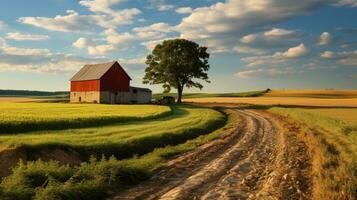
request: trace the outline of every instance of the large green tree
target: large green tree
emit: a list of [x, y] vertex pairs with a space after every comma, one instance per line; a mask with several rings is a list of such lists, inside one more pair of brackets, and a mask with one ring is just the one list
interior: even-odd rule
[[169, 92], [173, 88], [177, 89], [178, 97], [177, 102], [181, 103], [182, 94], [185, 87], [189, 88], [194, 87], [201, 89], [203, 88], [202, 84], [198, 80], [200, 79], [209, 82], [207, 72], [210, 67], [208, 63], [209, 55], [206, 47], [200, 47], [197, 43], [184, 39], [175, 39], [173, 40], [165, 40], [162, 44], [158, 44], [148, 56], [146, 61], [147, 67], [145, 70], [145, 75], [143, 79], [143, 84], [162, 84], [165, 93]]

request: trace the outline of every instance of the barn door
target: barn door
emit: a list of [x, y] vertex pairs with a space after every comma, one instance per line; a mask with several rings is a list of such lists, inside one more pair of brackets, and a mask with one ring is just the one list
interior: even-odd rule
[[110, 102], [111, 104], [115, 104], [115, 97], [116, 99], [115, 95], [116, 96], [114, 92], [111, 92], [110, 95]]

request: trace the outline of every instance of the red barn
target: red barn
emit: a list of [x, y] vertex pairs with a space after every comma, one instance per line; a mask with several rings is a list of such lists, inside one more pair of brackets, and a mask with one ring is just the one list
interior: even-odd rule
[[70, 98], [71, 102], [84, 102], [107, 103], [147, 103], [151, 101], [151, 97], [152, 93], [151, 90], [144, 88], [130, 87], [131, 78], [121, 66], [118, 62], [114, 61], [108, 63], [94, 64], [86, 65], [71, 78], [71, 91]]

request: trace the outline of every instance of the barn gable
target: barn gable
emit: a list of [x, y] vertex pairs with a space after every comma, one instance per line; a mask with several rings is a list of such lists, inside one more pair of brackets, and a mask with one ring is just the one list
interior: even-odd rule
[[93, 80], [97, 80], [101, 79], [101, 77], [109, 71], [113, 66], [117, 64], [128, 78], [131, 80], [130, 76], [126, 73], [124, 69], [122, 69], [122, 68], [117, 61], [112, 61], [112, 62], [97, 64], [90, 64], [86, 65], [77, 72], [70, 80], [71, 81], [80, 81]]

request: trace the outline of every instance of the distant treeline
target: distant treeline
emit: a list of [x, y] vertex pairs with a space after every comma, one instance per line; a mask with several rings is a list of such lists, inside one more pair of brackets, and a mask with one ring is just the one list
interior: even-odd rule
[[63, 95], [67, 95], [70, 93], [66, 91], [56, 91], [52, 92], [46, 91], [40, 91], [22, 90], [0, 90], [0, 96], [54, 96]]

